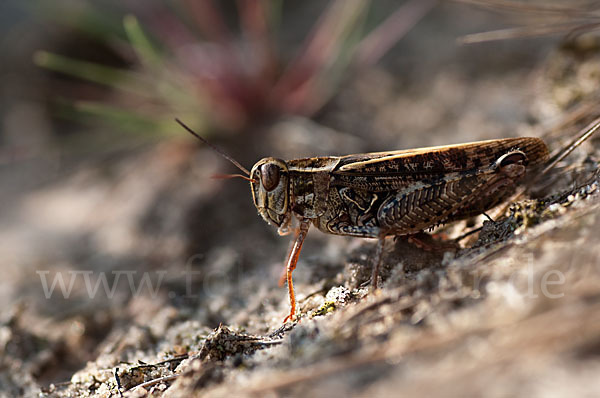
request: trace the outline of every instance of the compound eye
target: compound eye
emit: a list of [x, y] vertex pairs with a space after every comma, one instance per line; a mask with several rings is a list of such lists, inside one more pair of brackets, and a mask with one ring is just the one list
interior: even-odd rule
[[261, 183], [265, 190], [270, 191], [276, 188], [279, 183], [280, 178], [279, 167], [271, 163], [266, 163], [260, 167]]
[[512, 152], [504, 155], [498, 159], [498, 165], [501, 169], [513, 164], [517, 164], [526, 165], [527, 161], [526, 155], [522, 152], [518, 151], [519, 152]]

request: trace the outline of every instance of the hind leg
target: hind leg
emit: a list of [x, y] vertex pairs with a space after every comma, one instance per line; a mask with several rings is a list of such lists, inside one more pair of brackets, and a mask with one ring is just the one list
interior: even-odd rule
[[378, 288], [378, 284], [379, 272], [383, 256], [383, 252], [385, 244], [385, 240], [386, 236], [380, 236], [377, 243], [375, 256], [373, 262], [371, 281], [372, 290], [376, 290]]

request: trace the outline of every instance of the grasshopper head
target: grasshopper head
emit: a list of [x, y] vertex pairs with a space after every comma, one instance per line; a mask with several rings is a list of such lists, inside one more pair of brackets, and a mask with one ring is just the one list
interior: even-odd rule
[[260, 215], [270, 224], [278, 227], [281, 234], [285, 233], [290, 222], [290, 209], [288, 168], [286, 164], [283, 160], [272, 158], [264, 158], [256, 163], [253, 167], [250, 173], [252, 192], [254, 203]]

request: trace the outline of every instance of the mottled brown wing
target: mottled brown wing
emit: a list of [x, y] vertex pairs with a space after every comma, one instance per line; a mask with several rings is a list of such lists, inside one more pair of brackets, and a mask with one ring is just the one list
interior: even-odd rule
[[435, 181], [450, 173], [461, 173], [476, 174], [478, 170], [484, 170], [491, 166], [499, 157], [512, 150], [520, 150], [526, 154], [528, 161], [528, 166], [533, 166], [544, 162], [548, 157], [548, 150], [542, 139], [531, 137], [522, 137], [483, 141], [453, 145], [384, 152], [350, 155], [341, 157], [332, 171], [331, 186], [345, 186], [375, 192], [391, 191], [401, 189], [419, 181], [426, 183]]

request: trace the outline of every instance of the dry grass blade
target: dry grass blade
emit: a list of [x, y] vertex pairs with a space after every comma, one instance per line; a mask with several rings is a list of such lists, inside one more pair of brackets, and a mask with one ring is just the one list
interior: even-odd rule
[[276, 82], [273, 92], [274, 98], [280, 99], [280, 103], [286, 112], [306, 114], [308, 109], [316, 107], [312, 104], [319, 95], [322, 88], [318, 78], [333, 64], [335, 60], [340, 58], [343, 48], [350, 33], [354, 30], [359, 19], [363, 17], [368, 5], [366, 1], [345, 0], [332, 2], [316, 22], [302, 49], [294, 59], [283, 72], [280, 79]]
[[359, 43], [358, 45], [355, 63], [358, 67], [362, 67], [374, 64], [403, 36], [415, 26], [418, 21], [422, 18], [437, 4], [438, 0], [413, 0], [404, 4], [399, 8], [379, 26]]
[[568, 36], [572, 36], [576, 33], [581, 34], [597, 28], [599, 24], [583, 24], [580, 22], [568, 22], [570, 23], [539, 25], [505, 29], [466, 35], [460, 38], [459, 42], [463, 44], [469, 44], [493, 41], [513, 39], [526, 38], [563, 34]]
[[205, 37], [227, 48], [231, 48], [231, 43], [233, 43], [233, 36], [226, 24], [220, 12], [217, 8], [212, 0], [206, 0], [190, 1], [186, 1], [187, 8], [196, 22], [196, 26], [200, 28]]
[[575, 149], [585, 141], [591, 137], [600, 127], [600, 118], [597, 118], [587, 126], [584, 130], [582, 134], [576, 138], [563, 149], [559, 155], [545, 167], [543, 171], [537, 176], [536, 181], [542, 176], [555, 167], [557, 163], [561, 161], [567, 156]]
[[528, 12], [532, 12], [538, 15], [541, 14], [549, 14], [563, 17], [568, 16], [587, 17], [591, 13], [583, 7], [596, 10], [594, 8], [598, 2], [583, 2], [579, 6], [573, 5], [568, 6], [549, 4], [548, 3], [532, 4], [514, 1], [494, 0], [451, 0], [455, 2], [477, 6], [492, 10], [504, 12], [513, 12], [517, 13]]
[[578, 124], [583, 120], [587, 120], [599, 116], [597, 98], [592, 98], [592, 99], [578, 104], [568, 111], [566, 115], [562, 116], [558, 121], [554, 121], [546, 126], [544, 131], [541, 135], [543, 139], [548, 139], [559, 134], [568, 127]]
[[508, 15], [521, 20], [525, 19], [521, 26], [510, 28], [472, 34], [463, 36], [459, 40], [462, 44], [467, 44], [510, 39], [536, 37], [563, 34], [570, 36], [574, 36], [598, 29], [600, 25], [600, 5], [596, 2], [588, 2], [572, 3], [568, 6], [543, 3], [533, 4], [512, 1], [494, 0], [452, 0], [457, 2], [471, 5]]

